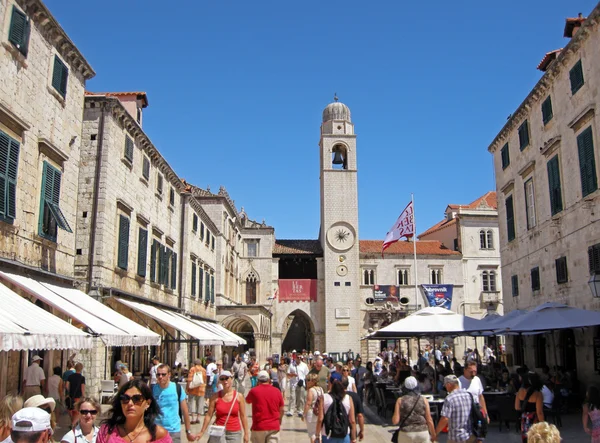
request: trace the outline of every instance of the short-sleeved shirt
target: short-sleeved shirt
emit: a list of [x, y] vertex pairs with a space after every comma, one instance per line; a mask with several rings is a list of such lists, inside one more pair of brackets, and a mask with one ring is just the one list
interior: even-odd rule
[[74, 373], [75, 373], [75, 370], [73, 369], [69, 369], [63, 373], [62, 378], [64, 382], [68, 381], [69, 376]]
[[280, 430], [280, 408], [284, 408], [284, 402], [281, 390], [274, 387], [269, 384], [262, 384], [262, 383], [251, 389], [246, 398], [246, 402], [252, 404], [252, 426], [251, 430], [256, 431], [267, 431]]
[[41, 386], [41, 381], [46, 379], [43, 369], [37, 363], [33, 363], [28, 367], [27, 367], [24, 374], [24, 378], [26, 381], [26, 386]]
[[472, 395], [464, 389], [456, 389], [446, 397], [442, 409], [441, 416], [448, 418], [448, 439], [451, 440], [461, 442], [468, 440], [471, 435], [471, 424], [470, 415], [472, 404]]
[[323, 365], [320, 371], [315, 368], [317, 367], [313, 367], [310, 372], [318, 375], [318, 384], [326, 393], [327, 391], [327, 383], [329, 379], [330, 375], [330, 372], [328, 368], [324, 365]]
[[293, 389], [297, 386], [298, 382], [298, 370], [297, 366], [293, 361], [288, 367], [287, 374], [293, 375], [293, 377], [289, 378], [289, 383], [291, 388]]
[[161, 413], [156, 419], [156, 424], [161, 425], [170, 433], [180, 432], [181, 428], [181, 423], [179, 413], [180, 402], [186, 399], [185, 390], [181, 389], [181, 395], [178, 399], [177, 391], [177, 387], [176, 383], [170, 382], [168, 386], [163, 389], [158, 383], [152, 386], [153, 395], [161, 409]]
[[157, 365], [153, 365], [150, 369], [149, 374], [150, 372], [150, 384], [153, 385], [157, 383], [157, 375], [158, 363]]
[[94, 425], [93, 430], [93, 434], [92, 441], [88, 441], [83, 434], [79, 424], [74, 428], [74, 429], [70, 431], [62, 437], [61, 442], [74, 443], [95, 443], [99, 432], [99, 427]]
[[84, 376], [80, 373], [77, 372], [70, 375], [68, 380], [69, 384], [69, 396], [73, 399], [81, 398], [83, 394], [81, 387], [86, 384]]
[[354, 406], [355, 416], [359, 414], [363, 414], [364, 416], [364, 408], [359, 396], [358, 393], [357, 393], [350, 391], [346, 391], [346, 394], [350, 397], [353, 402]]
[[480, 379], [478, 376], [474, 376], [470, 381], [463, 376], [459, 377], [459, 382], [461, 389], [464, 389], [473, 395], [473, 398], [476, 403], [479, 403], [479, 396], [483, 394], [484, 390]]

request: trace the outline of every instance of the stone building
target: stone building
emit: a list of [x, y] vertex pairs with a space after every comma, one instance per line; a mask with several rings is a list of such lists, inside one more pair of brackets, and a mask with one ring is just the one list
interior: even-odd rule
[[[590, 310], [600, 310], [600, 302], [592, 296], [588, 283], [591, 277], [600, 273], [600, 226], [597, 222], [600, 192], [598, 188], [599, 140], [598, 94], [600, 67], [598, 60], [600, 7], [596, 7], [587, 18], [581, 16], [567, 19], [563, 35], [571, 40], [563, 49], [547, 53], [538, 67], [544, 74], [512, 115], [487, 149], [494, 159], [500, 231], [500, 249], [502, 262], [503, 298], [505, 312], [533, 307], [550, 301]], [[558, 365], [577, 372], [579, 379], [586, 383], [596, 381], [598, 368], [593, 346], [600, 331], [599, 327], [585, 330], [566, 330], [514, 339], [508, 349], [514, 365], [526, 364], [531, 368]]]

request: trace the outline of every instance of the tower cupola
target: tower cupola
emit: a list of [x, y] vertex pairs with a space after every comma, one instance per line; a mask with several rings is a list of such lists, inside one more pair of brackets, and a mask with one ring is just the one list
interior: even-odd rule
[[351, 122], [351, 114], [349, 108], [345, 104], [341, 103], [336, 95], [334, 95], [334, 102], [327, 105], [323, 112], [323, 123], [330, 121], [337, 120]]

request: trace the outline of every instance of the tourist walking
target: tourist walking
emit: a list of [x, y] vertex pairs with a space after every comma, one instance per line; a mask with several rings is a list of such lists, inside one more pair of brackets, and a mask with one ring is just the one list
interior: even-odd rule
[[534, 373], [524, 374], [523, 379], [524, 383], [517, 393], [515, 399], [515, 410], [520, 412], [521, 416], [521, 434], [522, 442], [527, 442], [527, 433], [533, 424], [544, 421], [543, 402], [543, 396], [541, 392], [542, 384], [538, 375]]
[[298, 374], [297, 359], [292, 359], [289, 364], [286, 376], [288, 381], [289, 388], [288, 405], [288, 409], [287, 416], [293, 416], [295, 413], [297, 403], [296, 398], [297, 389], [298, 381]]
[[11, 441], [14, 443], [29, 443], [33, 442], [40, 443], [47, 443], [51, 441], [52, 432], [50, 414], [42, 409], [35, 407], [26, 407], [16, 412], [12, 417], [12, 422]]
[[429, 401], [419, 394], [418, 383], [415, 377], [409, 375], [404, 382], [404, 388], [405, 394], [397, 399], [392, 418], [392, 424], [399, 424], [397, 443], [428, 443], [432, 440], [435, 440], [435, 432], [433, 420], [430, 412]]
[[252, 443], [278, 443], [282, 417], [284, 413], [284, 401], [280, 390], [271, 385], [269, 372], [264, 370], [259, 372], [257, 379], [258, 383], [256, 387], [251, 389], [245, 400], [247, 403], [252, 405], [252, 416], [251, 439]]
[[42, 394], [45, 387], [45, 383], [46, 377], [43, 370], [40, 366], [42, 359], [39, 355], [34, 355], [32, 358], [31, 364], [25, 369], [22, 383], [23, 389], [23, 399], [26, 400], [32, 396]]
[[306, 399], [306, 378], [309, 373], [309, 369], [307, 365], [304, 361], [304, 356], [299, 354], [296, 358], [296, 367], [297, 375], [298, 379], [296, 387], [296, 393], [295, 397], [296, 401], [296, 410], [299, 417], [303, 416], [304, 407]]
[[463, 370], [463, 375], [459, 377], [459, 381], [461, 389], [464, 389], [472, 394], [475, 403], [479, 403], [486, 417], [488, 417], [488, 424], [489, 422], [489, 417], [487, 413], [487, 405], [483, 394], [484, 390], [481, 380], [477, 375], [477, 362], [472, 360], [467, 362]]
[[561, 443], [561, 438], [560, 433], [558, 429], [555, 425], [545, 422], [541, 422], [533, 425], [529, 430], [527, 435], [529, 443]]
[[[209, 408], [204, 420], [201, 431], [198, 435], [198, 439], [201, 439], [208, 427], [214, 414], [216, 417], [214, 425], [225, 427], [224, 437], [226, 443], [241, 443], [243, 438], [244, 443], [249, 441], [248, 423], [246, 414], [244, 398], [242, 394], [233, 389], [233, 381], [232, 374], [228, 371], [223, 371], [218, 378], [222, 386], [222, 390], [212, 396], [209, 403]], [[221, 437], [215, 437], [211, 436], [208, 443], [219, 443], [222, 441]]]
[[167, 430], [156, 423], [161, 410], [158, 404], [153, 398], [151, 389], [144, 381], [134, 379], [121, 387], [113, 398], [111, 404], [111, 408], [108, 412], [108, 417], [103, 421], [97, 436], [96, 443], [146, 443], [150, 442], [163, 443], [171, 443], [172, 439]]
[[74, 407], [79, 400], [81, 398], [85, 396], [85, 386], [86, 382], [85, 378], [82, 374], [83, 364], [79, 362], [75, 364], [75, 373], [71, 374], [68, 379], [66, 384], [66, 388], [69, 397], [66, 401], [71, 419], [71, 428], [73, 428], [78, 419], [78, 414]]
[[60, 412], [66, 412], [65, 403], [64, 404], [65, 390], [64, 383], [62, 377], [62, 370], [60, 366], [53, 367], [53, 375], [48, 378], [47, 382], [48, 392], [48, 396], [54, 399], [56, 404], [60, 406]]
[[257, 376], [260, 369], [259, 370], [259, 365], [256, 359], [256, 357], [252, 357], [249, 366], [251, 385], [252, 388], [256, 386], [257, 384]]
[[600, 443], [600, 390], [595, 386], [590, 386], [587, 392], [585, 402], [583, 406], [583, 413], [582, 418], [584, 431], [591, 436], [591, 443]]
[[206, 371], [202, 365], [200, 359], [195, 359], [194, 364], [189, 371], [187, 381], [187, 393], [189, 397], [189, 406], [191, 418], [190, 424], [195, 424], [199, 423], [199, 416], [204, 415], [205, 407], [205, 400], [207, 376]]
[[[331, 391], [323, 395], [323, 401], [319, 403], [319, 416], [316, 429], [317, 435], [317, 442], [321, 441], [324, 443], [354, 443], [356, 440], [356, 425], [354, 408], [353, 403], [347, 394], [341, 382], [337, 381], [332, 382]], [[340, 430], [344, 435], [334, 433], [334, 423], [337, 418], [339, 423], [344, 424], [344, 430]], [[328, 414], [329, 409], [332, 409], [332, 413]]]
[[289, 359], [286, 357], [287, 358], [283, 358], [278, 367], [278, 374], [280, 389], [284, 397], [285, 397], [286, 390], [288, 385], [287, 374], [288, 367], [289, 363]]
[[245, 393], [245, 386], [246, 380], [248, 373], [248, 369], [246, 363], [242, 359], [241, 354], [238, 354], [232, 367], [232, 372], [234, 376], [235, 384], [235, 389], [244, 396]]
[[359, 355], [354, 361], [354, 367], [351, 371], [351, 375], [355, 380], [358, 394], [362, 402], [364, 398], [365, 378], [367, 373], [367, 369], [362, 365], [362, 358]]
[[99, 431], [99, 427], [94, 424], [95, 421], [99, 413], [101, 413], [101, 406], [96, 399], [85, 397], [76, 402], [75, 409], [77, 410], [79, 419], [76, 426], [61, 438], [61, 443], [96, 443], [97, 438]]
[[208, 363], [206, 367], [207, 377], [208, 380], [207, 385], [208, 395], [211, 395], [218, 390], [217, 389], [218, 379], [216, 375], [217, 370], [217, 366], [212, 356], [207, 356], [206, 360]]
[[359, 396], [358, 393], [354, 392], [349, 389], [349, 381], [347, 377], [342, 377], [342, 384], [345, 390], [347, 395], [349, 395], [352, 401], [355, 414], [355, 418], [357, 427], [357, 439], [361, 442], [364, 438], [364, 433], [365, 429], [364, 420], [364, 408]]
[[432, 436], [432, 441], [436, 441], [439, 434], [447, 427], [448, 429], [448, 436], [447, 443], [456, 443], [460, 442], [471, 443], [476, 443], [476, 437], [472, 433], [472, 429], [470, 415], [473, 402], [473, 398], [471, 394], [461, 387], [458, 379], [454, 374], [444, 377], [444, 385], [448, 393], [448, 395], [445, 400], [440, 414], [441, 416], [433, 435]]
[[318, 415], [319, 404], [322, 400], [325, 393], [323, 389], [318, 384], [318, 375], [314, 373], [309, 373], [306, 379], [306, 383], [307, 395], [303, 413], [303, 419], [305, 422], [310, 442], [314, 443], [317, 437], [316, 429], [319, 413]]
[[12, 428], [12, 416], [19, 410], [23, 408], [23, 400], [20, 396], [8, 393], [0, 402], [0, 443], [10, 443], [10, 436]]
[[53, 432], [56, 427], [56, 420], [54, 412], [55, 411], [56, 403], [54, 399], [50, 397], [47, 398], [42, 395], [35, 395], [26, 400], [23, 405], [24, 408], [35, 407], [39, 408], [45, 411], [50, 414], [50, 418], [51, 428]]
[[328, 383], [330, 376], [330, 372], [328, 368], [324, 364], [322, 355], [315, 358], [313, 367], [310, 371], [310, 373], [316, 373], [318, 376], [318, 383], [321, 388], [326, 392], [328, 388]]
[[152, 357], [152, 365], [149, 372], [150, 376], [150, 384], [151, 386], [156, 384], [157, 382], [157, 377], [156, 375], [158, 367], [160, 363], [160, 362], [157, 356]]

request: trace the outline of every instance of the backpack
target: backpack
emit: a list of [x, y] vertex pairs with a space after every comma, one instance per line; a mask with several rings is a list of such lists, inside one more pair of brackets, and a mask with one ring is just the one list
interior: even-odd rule
[[344, 438], [348, 435], [349, 419], [345, 408], [341, 400], [332, 397], [333, 401], [326, 413], [324, 417], [324, 423], [326, 434], [328, 438]]
[[478, 438], [482, 439], [487, 436], [488, 427], [488, 423], [487, 418], [484, 413], [479, 403], [474, 402], [473, 396], [470, 392], [469, 395], [471, 398], [471, 410], [470, 414], [471, 422], [471, 433]]
[[323, 394], [323, 392], [321, 388], [317, 389], [319, 390], [315, 389], [316, 393], [317, 391], [317, 398], [314, 404], [313, 408], [313, 412], [314, 416], [318, 416], [319, 412], [319, 407]]
[[180, 384], [176, 383], [176, 389], [178, 400], [178, 412], [180, 419], [181, 422], [183, 422], [183, 418], [181, 408], [181, 393], [182, 389]]

